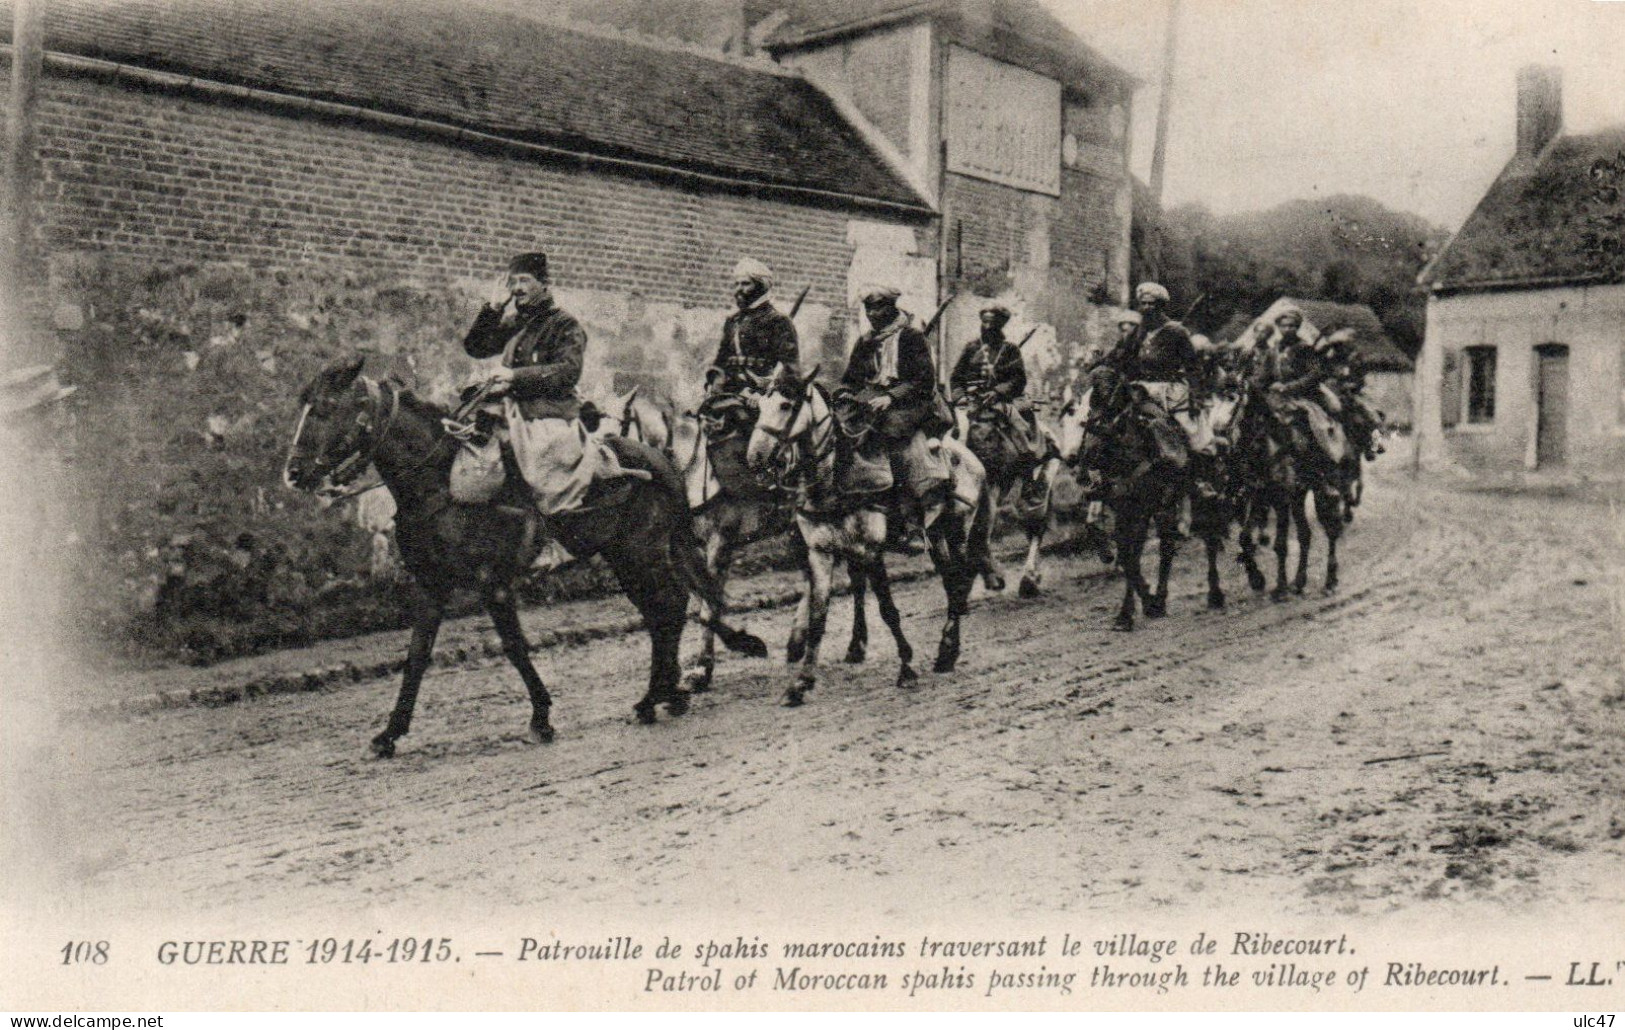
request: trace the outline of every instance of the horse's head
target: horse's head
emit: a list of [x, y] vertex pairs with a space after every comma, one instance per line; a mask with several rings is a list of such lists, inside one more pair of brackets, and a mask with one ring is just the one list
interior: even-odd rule
[[284, 483], [291, 488], [320, 493], [342, 486], [362, 473], [366, 463], [362, 460], [377, 417], [376, 385], [359, 374], [365, 359], [360, 356], [328, 365], [299, 392], [301, 408], [284, 469]]
[[790, 443], [805, 435], [813, 425], [814, 403], [817, 399], [814, 384], [817, 368], [804, 377], [786, 375], [780, 367], [768, 380], [760, 392], [750, 391], [745, 394], [755, 405], [756, 417], [746, 451], [746, 465], [754, 471], [763, 471], [779, 457]]
[[1227, 387], [1214, 394], [1209, 403], [1209, 423], [1214, 436], [1228, 446], [1234, 446], [1239, 431], [1245, 396], [1241, 389]]
[[1110, 367], [1102, 365], [1090, 371], [1078, 392], [1064, 401], [1058, 420], [1061, 458], [1069, 464], [1078, 461], [1091, 428], [1091, 422], [1102, 416], [1106, 408], [1116, 396], [1121, 380]]
[[1060, 456], [1064, 462], [1073, 463], [1078, 459], [1083, 446], [1087, 423], [1091, 413], [1093, 397], [1093, 387], [1086, 384], [1077, 394], [1065, 396], [1057, 420]]

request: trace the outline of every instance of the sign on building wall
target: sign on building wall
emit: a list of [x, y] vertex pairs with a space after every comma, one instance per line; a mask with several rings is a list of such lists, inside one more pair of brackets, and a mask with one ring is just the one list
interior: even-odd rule
[[1060, 181], [1061, 113], [1061, 86], [1059, 82], [956, 46], [949, 49], [946, 128], [947, 170], [1026, 190], [1058, 196]]

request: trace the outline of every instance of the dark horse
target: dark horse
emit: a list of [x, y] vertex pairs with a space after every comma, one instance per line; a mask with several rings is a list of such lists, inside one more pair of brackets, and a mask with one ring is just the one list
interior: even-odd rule
[[[1106, 501], [1114, 513], [1116, 559], [1124, 577], [1124, 597], [1112, 628], [1127, 632], [1134, 628], [1136, 599], [1149, 619], [1166, 615], [1169, 574], [1177, 549], [1179, 521], [1182, 503], [1191, 488], [1188, 468], [1174, 468], [1159, 459], [1159, 449], [1150, 428], [1135, 410], [1140, 405], [1133, 386], [1107, 365], [1093, 370], [1086, 388], [1063, 410], [1062, 459], [1100, 472], [1107, 487]], [[1159, 540], [1158, 584], [1154, 593], [1142, 573], [1143, 553], [1154, 526]]]
[[1240, 556], [1253, 589], [1262, 589], [1266, 581], [1254, 558], [1255, 532], [1263, 528], [1272, 510], [1276, 516], [1274, 547], [1277, 558], [1277, 573], [1271, 599], [1284, 602], [1288, 596], [1286, 577], [1289, 520], [1296, 527], [1299, 546], [1297, 569], [1290, 589], [1300, 594], [1305, 590], [1312, 535], [1306, 504], [1309, 494], [1314, 494], [1316, 517], [1327, 537], [1328, 555], [1324, 590], [1332, 593], [1338, 586], [1337, 544], [1344, 522], [1342, 510], [1344, 468], [1322, 450], [1305, 427], [1294, 423], [1295, 413], [1266, 391], [1253, 387], [1249, 392], [1241, 422], [1239, 457], [1242, 506]]
[[[492, 503], [460, 504], [449, 495], [449, 470], [458, 447], [442, 424], [447, 412], [390, 383], [378, 383], [360, 375], [362, 358], [331, 364], [312, 379], [299, 394], [302, 411], [284, 472], [287, 485], [306, 491], [334, 493], [371, 464], [397, 502], [396, 535], [403, 561], [416, 585], [412, 636], [398, 698], [385, 729], [370, 742], [373, 753], [388, 758], [409, 728], [416, 700], [447, 605], [455, 589], [477, 590], [493, 620], [505, 654], [524, 680], [533, 706], [528, 738], [537, 744], [552, 740], [551, 698], [530, 659], [511, 586], [539, 552], [544, 537], [525, 485], [513, 473]], [[708, 621], [731, 648], [764, 657], [767, 649], [755, 636], [720, 625], [711, 614], [721, 610], [721, 592], [705, 569], [675, 469], [658, 450], [615, 437], [611, 443], [624, 466], [647, 470], [650, 478], [630, 480], [599, 504], [589, 495], [587, 510], [549, 519], [547, 529], [578, 559], [600, 553], [643, 618], [653, 646], [649, 688], [634, 710], [640, 722], [654, 722], [658, 704], [674, 717], [685, 713], [690, 699], [680, 688], [678, 655], [690, 591], [700, 598]]]

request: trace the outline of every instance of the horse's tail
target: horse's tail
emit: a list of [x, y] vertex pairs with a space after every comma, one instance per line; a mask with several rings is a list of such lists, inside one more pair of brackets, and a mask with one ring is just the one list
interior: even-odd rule
[[617, 437], [610, 437], [623, 464], [645, 469], [651, 473], [651, 481], [662, 504], [666, 507], [671, 528], [669, 551], [677, 573], [690, 593], [698, 597], [709, 611], [698, 620], [713, 631], [727, 649], [753, 657], [767, 657], [768, 649], [762, 640], [751, 633], [730, 627], [723, 622], [724, 600], [723, 589], [706, 565], [702, 546], [695, 531], [683, 476], [669, 456], [658, 448]]
[[690, 592], [699, 597], [709, 612], [698, 617], [697, 621], [712, 631], [728, 650], [763, 659], [769, 655], [766, 644], [754, 634], [727, 625], [721, 617], [724, 607], [723, 590], [705, 563], [702, 547], [694, 531], [692, 517], [687, 508], [685, 496], [681, 492], [676, 497], [682, 504], [681, 517], [673, 520], [671, 551], [678, 572]]

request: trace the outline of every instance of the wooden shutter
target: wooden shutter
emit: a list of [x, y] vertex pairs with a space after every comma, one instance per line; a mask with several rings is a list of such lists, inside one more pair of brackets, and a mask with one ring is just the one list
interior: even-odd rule
[[1462, 408], [1462, 368], [1461, 351], [1453, 349], [1445, 349], [1442, 353], [1442, 368], [1440, 384], [1440, 413], [1441, 425], [1445, 428], [1455, 427], [1460, 421]]

